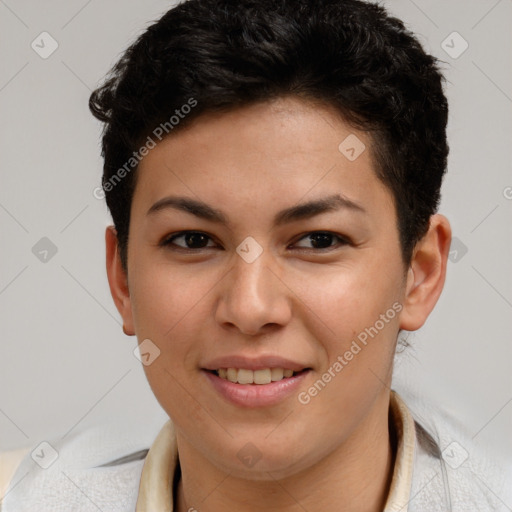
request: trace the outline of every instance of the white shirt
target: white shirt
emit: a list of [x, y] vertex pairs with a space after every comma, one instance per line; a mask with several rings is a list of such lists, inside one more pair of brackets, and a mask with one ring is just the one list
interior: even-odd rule
[[[121, 439], [119, 430], [104, 428], [89, 429], [63, 442], [51, 443], [59, 453], [58, 460], [47, 469], [41, 469], [28, 452], [17, 468], [0, 506], [1, 512], [84, 512], [100, 510], [104, 512], [173, 512], [173, 481], [179, 462], [174, 428], [170, 420], [163, 426], [149, 450], [129, 438]], [[384, 512], [463, 512], [512, 511], [512, 480], [510, 467], [507, 474], [479, 452], [471, 441], [451, 425], [447, 420], [431, 414], [431, 431], [437, 432], [437, 442], [414, 420], [408, 407], [396, 392], [391, 392], [390, 413], [397, 436], [397, 450], [390, 489]]]

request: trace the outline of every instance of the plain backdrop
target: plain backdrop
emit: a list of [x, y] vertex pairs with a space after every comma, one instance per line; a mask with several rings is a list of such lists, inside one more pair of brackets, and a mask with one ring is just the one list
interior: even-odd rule
[[[104, 230], [110, 220], [105, 204], [92, 195], [101, 178], [100, 126], [88, 112], [88, 97], [127, 46], [146, 27], [174, 4], [166, 1], [4, 0], [0, 2], [0, 174], [0, 215], [1, 237], [0, 264], [0, 450], [31, 445], [116, 418], [134, 436], [139, 428], [150, 442], [166, 418], [147, 383], [140, 362], [135, 358], [136, 338], [123, 335], [120, 320], [109, 293], [105, 271]], [[436, 404], [460, 419], [476, 442], [512, 458], [512, 345], [512, 175], [511, 170], [512, 136], [512, 2], [508, 0], [390, 0], [384, 4], [417, 34], [425, 48], [444, 62], [450, 108], [449, 137], [451, 151], [440, 211], [451, 220], [454, 238], [444, 293], [425, 327], [408, 338], [411, 347], [397, 356], [394, 387]]]

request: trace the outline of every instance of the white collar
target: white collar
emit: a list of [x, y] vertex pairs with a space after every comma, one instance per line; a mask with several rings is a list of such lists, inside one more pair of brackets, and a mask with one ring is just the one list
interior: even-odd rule
[[[147, 455], [142, 471], [136, 508], [136, 512], [158, 511], [163, 512], [173, 512], [173, 486], [174, 476], [178, 466], [178, 456], [176, 436], [173, 424], [170, 420], [165, 423], [152, 445]], [[397, 450], [390, 489], [385, 507], [383, 512], [407, 512], [411, 486], [416, 441], [415, 424], [410, 412], [406, 405], [396, 392], [392, 391], [390, 398], [390, 411], [394, 424], [397, 437]]]

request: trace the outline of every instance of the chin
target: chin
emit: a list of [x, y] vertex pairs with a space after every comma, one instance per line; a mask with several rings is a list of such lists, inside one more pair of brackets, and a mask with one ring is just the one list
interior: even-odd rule
[[[262, 437], [257, 443], [247, 440], [240, 443], [236, 442], [236, 447], [232, 445], [228, 448], [221, 448], [214, 456], [213, 464], [223, 471], [235, 477], [255, 481], [265, 481], [290, 477], [308, 468], [307, 456], [297, 452], [297, 443], [290, 442], [286, 447], [282, 442], [279, 447], [273, 446]], [[259, 449], [256, 445], [264, 447]]]

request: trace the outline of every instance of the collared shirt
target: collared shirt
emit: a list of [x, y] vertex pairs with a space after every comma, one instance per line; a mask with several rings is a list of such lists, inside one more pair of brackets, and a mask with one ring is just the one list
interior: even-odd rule
[[[173, 488], [174, 476], [179, 464], [175, 429], [169, 420], [163, 427], [152, 445], [146, 458], [142, 472], [137, 503], [136, 512], [147, 512], [151, 511], [172, 512], [174, 503]], [[406, 405], [396, 392], [392, 392], [390, 402], [390, 412], [397, 438], [397, 449], [391, 484], [385, 507], [383, 512], [407, 512], [411, 487], [415, 447], [415, 423]]]
[[[41, 462], [41, 445], [28, 451], [20, 462], [12, 463], [0, 452], [0, 478], [6, 469], [8, 475], [13, 474], [10, 483], [3, 486], [6, 494], [0, 500], [0, 512], [98, 512], [169, 512], [173, 510], [173, 485], [180, 475], [176, 437], [172, 423], [168, 420], [162, 428], [145, 426], [141, 431], [127, 431], [124, 423], [98, 425], [59, 439], [50, 439], [45, 453], [58, 456]], [[407, 404], [393, 391], [390, 398], [390, 422], [393, 428], [396, 453], [390, 488], [384, 512], [510, 512], [512, 508], [512, 464], [475, 444], [462, 425], [449, 414], [411, 396], [407, 397]]]

